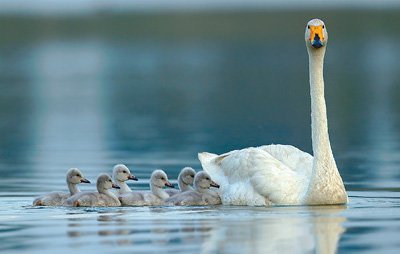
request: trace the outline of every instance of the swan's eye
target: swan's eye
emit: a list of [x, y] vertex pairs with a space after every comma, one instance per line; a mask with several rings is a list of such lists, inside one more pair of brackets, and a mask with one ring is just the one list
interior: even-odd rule
[[308, 29], [310, 29], [310, 26], [308, 24]]
[[322, 28], [324, 29], [325, 27], [323, 24]]

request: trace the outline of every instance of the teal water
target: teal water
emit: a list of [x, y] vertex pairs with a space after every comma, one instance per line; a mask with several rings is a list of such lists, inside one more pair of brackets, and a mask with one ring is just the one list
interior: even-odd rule
[[[400, 250], [400, 201], [399, 82], [399, 14], [395, 11], [282, 12], [180, 13], [158, 14], [113, 14], [101, 13], [88, 17], [50, 17], [0, 16], [0, 28], [4, 36], [0, 43], [0, 249], [8, 253], [97, 252], [150, 253], [158, 252], [199, 253], [395, 253]], [[310, 108], [306, 52], [303, 35], [306, 22], [317, 15], [325, 20], [329, 33], [325, 70], [326, 94], [331, 142], [336, 160], [350, 197], [350, 206], [284, 207], [237, 207], [223, 206], [209, 207], [77, 208], [38, 208], [30, 206], [34, 196], [54, 190], [65, 190], [65, 172], [72, 167], [78, 167], [93, 184], [99, 172], [109, 172], [116, 163], [125, 163], [141, 181], [129, 184], [134, 189], [148, 189], [149, 175], [157, 167], [165, 170], [174, 184], [181, 168], [188, 166], [201, 169], [196, 153], [204, 151], [221, 153], [235, 149], [273, 143], [290, 144], [311, 153]], [[93, 190], [96, 185], [82, 185], [81, 190]]]

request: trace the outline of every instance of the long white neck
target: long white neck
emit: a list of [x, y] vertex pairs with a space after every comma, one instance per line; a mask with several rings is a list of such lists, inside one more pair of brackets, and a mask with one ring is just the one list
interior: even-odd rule
[[[324, 94], [323, 65], [324, 56], [326, 47], [316, 50], [308, 48], [309, 58], [310, 87], [311, 101], [311, 115], [312, 137], [312, 143], [314, 159], [313, 164], [311, 180], [305, 197], [305, 204], [319, 204], [342, 203], [344, 194], [347, 202], [347, 196], [345, 192], [343, 183], [338, 171], [333, 155], [329, 139], [327, 119], [326, 106]], [[341, 201], [337, 202], [339, 198]]]
[[71, 195], [72, 196], [80, 192], [79, 187], [78, 189], [77, 184], [73, 183], [67, 181], [68, 188]]
[[150, 186], [152, 193], [163, 200], [167, 199], [169, 196], [169, 194], [168, 194], [161, 188], [155, 185], [151, 184], [150, 185]]
[[127, 193], [132, 191], [126, 183], [125, 181], [121, 181], [119, 180], [115, 177], [113, 178], [115, 183], [121, 188], [116, 191], [120, 194]]
[[178, 180], [178, 185], [181, 192], [192, 191], [193, 189], [193, 188], [189, 186], [189, 185], [184, 182], [183, 177], [184, 176], [179, 175]]

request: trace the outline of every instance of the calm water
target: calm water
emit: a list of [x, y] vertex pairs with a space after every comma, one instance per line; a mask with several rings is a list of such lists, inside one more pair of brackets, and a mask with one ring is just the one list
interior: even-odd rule
[[[400, 99], [400, 78], [398, 71], [400, 64], [400, 16], [398, 11], [273, 12], [223, 13], [114, 14], [100, 13], [95, 15], [60, 18], [4, 16], [0, 17], [0, 110], [0, 249], [8, 253], [93, 252], [149, 253], [336, 253], [395, 253], [400, 251]], [[48, 191], [65, 189], [65, 172], [72, 167], [78, 167], [93, 184], [99, 172], [109, 172], [116, 163], [125, 163], [141, 181], [130, 184], [133, 189], [148, 189], [149, 176], [154, 169], [163, 168], [174, 182], [181, 168], [189, 165], [200, 171], [197, 153], [203, 151], [219, 153], [246, 147], [274, 143], [291, 144], [311, 153], [310, 108], [306, 50], [304, 44], [304, 28], [307, 21], [316, 15], [325, 20], [330, 35], [325, 66], [326, 93], [331, 140], [336, 160], [350, 197], [350, 206], [284, 207], [217, 207], [61, 208], [39, 208], [30, 206], [34, 197]], [[96, 186], [81, 184], [81, 190], [93, 190]]]

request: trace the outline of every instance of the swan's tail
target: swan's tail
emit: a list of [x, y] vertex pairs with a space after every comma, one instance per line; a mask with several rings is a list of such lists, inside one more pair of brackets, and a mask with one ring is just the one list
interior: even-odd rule
[[198, 153], [198, 157], [201, 163], [203, 170], [210, 174], [209, 170], [212, 170], [211, 162], [214, 158], [218, 157], [218, 155], [206, 152], [201, 152], [203, 153]]
[[215, 154], [204, 152], [198, 154], [198, 157], [201, 163], [203, 170], [207, 172], [211, 177], [211, 178], [219, 184], [223, 184], [221, 177], [223, 176], [223, 172], [221, 168], [219, 166], [216, 160], [216, 159], [220, 156]]

